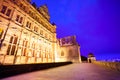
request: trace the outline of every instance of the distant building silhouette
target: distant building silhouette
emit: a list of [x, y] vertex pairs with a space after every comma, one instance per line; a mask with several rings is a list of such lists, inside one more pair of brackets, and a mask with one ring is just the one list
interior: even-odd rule
[[83, 62], [87, 62], [87, 57], [81, 55], [81, 61]]
[[88, 56], [88, 62], [90, 63], [95, 60], [96, 60], [95, 55], [94, 57], [93, 53], [89, 53]]
[[67, 37], [66, 37], [58, 39], [57, 48], [57, 53], [58, 55], [56, 57], [56, 61], [60, 62], [67, 61], [77, 62], [81, 62], [80, 51], [80, 47], [78, 43], [76, 41], [76, 36], [69, 36]]

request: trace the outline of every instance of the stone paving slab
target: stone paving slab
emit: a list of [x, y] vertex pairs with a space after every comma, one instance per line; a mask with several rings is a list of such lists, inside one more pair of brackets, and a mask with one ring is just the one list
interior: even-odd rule
[[3, 80], [120, 80], [120, 72], [118, 72], [106, 69], [100, 66], [94, 64], [86, 63], [81, 63], [77, 64], [72, 64], [60, 67], [54, 68], [49, 69], [40, 71], [33, 72], [19, 75], [6, 78], [2, 79]]

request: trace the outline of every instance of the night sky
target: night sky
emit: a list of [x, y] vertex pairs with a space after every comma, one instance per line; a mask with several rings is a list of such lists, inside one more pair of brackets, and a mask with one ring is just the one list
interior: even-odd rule
[[67, 36], [76, 35], [78, 43], [80, 44], [81, 50], [81, 54], [85, 56], [87, 56], [88, 53], [91, 52], [95, 55], [97, 59], [101, 59], [116, 58], [120, 58], [120, 0], [32, 0], [33, 3], [34, 1], [37, 5], [38, 6], [45, 4], [48, 6], [49, 13], [51, 17], [50, 20], [51, 24], [53, 22], [56, 24], [57, 28], [57, 37], [60, 38]]

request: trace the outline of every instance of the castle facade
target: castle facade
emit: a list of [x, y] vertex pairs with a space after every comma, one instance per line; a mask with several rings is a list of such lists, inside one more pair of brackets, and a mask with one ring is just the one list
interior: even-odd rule
[[[3, 64], [22, 64], [41, 63], [57, 62], [66, 61], [70, 61], [71, 59], [64, 59], [59, 56], [58, 56], [60, 52], [62, 56], [63, 51], [64, 47], [60, 45], [59, 41], [61, 41], [56, 38], [56, 25], [50, 23], [50, 18], [47, 6], [46, 5], [40, 6], [42, 7], [37, 8], [34, 3], [32, 4], [31, 5], [30, 0], [0, 0], [0, 63]], [[77, 55], [79, 53], [79, 49], [78, 51]], [[65, 56], [63, 57], [65, 58]], [[78, 50], [78, 47], [77, 48]]]

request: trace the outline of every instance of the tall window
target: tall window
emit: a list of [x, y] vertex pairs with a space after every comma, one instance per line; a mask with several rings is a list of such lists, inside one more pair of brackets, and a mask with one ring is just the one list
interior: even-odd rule
[[46, 38], [48, 39], [48, 36], [46, 32], [45, 37]]
[[64, 52], [62, 50], [61, 52], [61, 56], [64, 56]]
[[15, 35], [10, 37], [9, 45], [7, 51], [7, 55], [14, 55], [15, 53], [16, 48], [17, 44], [16, 46], [18, 39], [19, 38]]
[[11, 10], [12, 9], [8, 9], [6, 15], [9, 16], [10, 16]]
[[1, 13], [5, 14], [6, 10], [7, 10], [7, 6], [4, 6], [3, 4], [2, 8]]
[[16, 16], [16, 21], [20, 23], [22, 23], [23, 19], [24, 18], [19, 15]]
[[31, 23], [29, 23], [29, 28], [31, 28]]
[[27, 20], [26, 27], [29, 27], [29, 22]]
[[40, 34], [43, 35], [43, 31], [41, 30], [40, 29]]
[[27, 47], [28, 41], [25, 39], [24, 38], [22, 45], [22, 55], [25, 56], [26, 56]]
[[19, 20], [20, 15], [17, 15], [16, 18], [17, 23]]
[[39, 56], [41, 59], [41, 45], [39, 43]]
[[51, 36], [50, 35], [48, 39], [51, 40]]
[[25, 10], [26, 7], [21, 3], [20, 6], [21, 9]]
[[35, 55], [35, 43], [33, 41], [32, 46], [32, 54], [34, 58]]
[[6, 16], [10, 16], [12, 10], [8, 8], [6, 8], [8, 7], [3, 5], [1, 11], [1, 13], [5, 14]]
[[38, 32], [38, 27], [34, 26], [34, 31], [37, 32]]
[[26, 26], [27, 28], [31, 28], [31, 23], [28, 21], [27, 20]]
[[20, 17], [20, 21], [18, 22], [22, 23], [23, 17]]
[[40, 55], [40, 51], [38, 50], [37, 49], [35, 57], [38, 57], [39, 59]]

